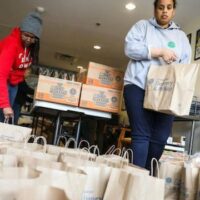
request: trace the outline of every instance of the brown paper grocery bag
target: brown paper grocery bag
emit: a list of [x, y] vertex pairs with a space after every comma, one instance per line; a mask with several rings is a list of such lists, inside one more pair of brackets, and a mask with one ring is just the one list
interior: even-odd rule
[[13, 141], [21, 142], [25, 141], [26, 138], [31, 135], [32, 130], [31, 128], [25, 127], [20, 126], [11, 124], [5, 123], [0, 122], [0, 140]]
[[123, 156], [125, 158], [126, 156], [129, 160], [130, 157], [130, 163], [127, 163], [123, 165], [123, 169], [124, 169], [134, 175], [136, 174], [136, 175], [138, 174], [149, 175], [150, 171], [149, 173], [149, 170], [146, 169], [133, 164], [132, 165], [133, 161], [133, 153], [132, 149], [126, 149]]
[[100, 166], [85, 166], [80, 168], [87, 174], [86, 184], [85, 182], [85, 184], [84, 191], [82, 197], [83, 200], [94, 199], [103, 199], [103, 198], [106, 188], [111, 172], [111, 168], [106, 166], [102, 166], [98, 165]]
[[15, 198], [16, 193], [21, 189], [26, 189], [26, 188], [31, 186], [35, 186], [35, 178], [32, 178], [28, 179], [0, 179], [0, 200], [14, 200]]
[[65, 164], [60, 162], [56, 162], [48, 160], [47, 160], [36, 158], [29, 156], [25, 156], [21, 158], [19, 164], [20, 167], [28, 167], [34, 169], [38, 169], [36, 168], [41, 167], [51, 169], [64, 170], [65, 168]]
[[149, 175], [149, 171], [148, 170], [132, 164], [131, 163], [127, 165], [124, 165], [123, 168], [124, 169], [132, 174], [138, 174]]
[[64, 191], [62, 189], [54, 188], [56, 187], [42, 186], [34, 186], [36, 187], [31, 187], [24, 189], [19, 190], [15, 196], [15, 198], [13, 199], [20, 200], [69, 200], [66, 195]]
[[145, 93], [144, 104], [144, 108], [151, 109], [157, 111], [180, 116], [189, 115], [189, 113], [195, 88], [195, 85], [197, 78], [199, 66], [198, 64], [172, 64], [170, 65], [165, 65], [159, 66], [151, 65], [148, 73], [146, 86]]
[[33, 169], [22, 167], [9, 167], [7, 168], [1, 168], [0, 171], [0, 179], [22, 179], [35, 178], [39, 177], [40, 173], [39, 171]]
[[[112, 168], [111, 174], [109, 179], [108, 182], [105, 192], [103, 200], [125, 200], [124, 197], [128, 181], [130, 174], [124, 170], [122, 169], [116, 168]], [[134, 189], [133, 187], [132, 189]]]
[[36, 182], [36, 179], [38, 179], [40, 175], [40, 172], [32, 169], [26, 168], [14, 168], [10, 167], [8, 168], [1, 168], [0, 173], [0, 199], [3, 200], [11, 200], [15, 199], [14, 196], [17, 192], [18, 190], [23, 189], [30, 186], [34, 186]]
[[[159, 173], [158, 164], [156, 160], [157, 165], [158, 177], [154, 177], [141, 172], [139, 173], [135, 172], [130, 174], [126, 187], [126, 191], [125, 189], [123, 200], [164, 200], [164, 179], [160, 179], [159, 177]], [[153, 166], [152, 169], [153, 171]]]
[[[24, 142], [11, 142], [13, 143], [9, 146], [11, 147], [25, 150], [32, 151], [46, 152], [46, 148], [47, 144], [46, 138], [44, 136], [40, 136], [36, 137], [35, 135], [31, 135], [27, 137]], [[29, 140], [32, 138], [34, 138], [34, 142], [33, 143], [29, 143]], [[41, 139], [43, 142], [43, 146], [42, 144], [38, 144], [38, 140]]]
[[89, 163], [94, 163], [95, 160], [97, 156], [95, 153], [91, 153], [89, 149], [85, 148], [81, 149], [77, 148], [76, 149], [66, 148], [65, 152], [60, 153], [58, 160], [60, 162], [64, 163], [68, 165], [75, 166], [79, 166], [92, 165]]
[[165, 200], [178, 200], [179, 198], [181, 182], [183, 168], [184, 166], [184, 162], [182, 161], [183, 162], [179, 161], [168, 160], [160, 162], [160, 177], [164, 179], [165, 179]]
[[83, 170], [71, 168], [66, 168], [65, 171], [56, 170], [38, 167], [38, 169], [41, 173], [40, 177], [36, 180], [36, 183], [39, 185], [43, 185], [55, 187], [59, 188], [64, 190], [67, 197], [71, 200], [80, 200], [82, 196], [84, 189], [86, 181], [87, 175]]
[[[52, 160], [57, 160], [58, 158], [58, 156], [54, 155], [50, 155], [46, 153], [46, 147], [47, 145], [46, 138], [42, 136], [36, 137], [33, 135], [29, 136], [28, 136], [24, 142], [11, 142], [9, 145], [5, 146], [4, 144], [5, 148], [4, 153], [8, 154], [9, 155], [13, 155], [17, 156], [18, 160], [18, 162], [21, 162], [21, 158], [22, 160], [24, 156], [37, 157], [47, 160], [47, 159]], [[39, 144], [37, 143], [39, 139], [42, 139], [44, 144], [44, 145]], [[33, 143], [28, 143], [28, 142], [30, 138], [35, 138]]]
[[114, 144], [113, 146], [110, 147], [107, 152], [103, 155], [101, 155], [96, 158], [96, 162], [98, 163], [102, 163], [107, 165], [108, 166], [112, 167], [123, 168], [124, 165], [128, 165], [129, 161], [129, 159], [125, 156], [121, 154], [123, 154], [121, 149], [119, 148], [115, 148]]
[[102, 155], [97, 157], [96, 160], [97, 163], [102, 163], [108, 165], [106, 166], [121, 168], [125, 165], [128, 165], [129, 161], [128, 159], [124, 158], [121, 156], [120, 156], [113, 154], [109, 154], [107, 155]]
[[198, 185], [197, 191], [197, 195], [195, 200], [199, 200], [200, 198], [200, 172], [198, 176], [198, 181], [197, 185]]
[[128, 179], [124, 193], [123, 200], [147, 200], [145, 199], [151, 200], [151, 198], [148, 198], [147, 189], [147, 184], [150, 184], [149, 187], [151, 187], [151, 184], [149, 180], [149, 175], [135, 174], [130, 174]]
[[[64, 146], [63, 142], [62, 144], [61, 141], [61, 139], [65, 141], [65, 144], [66, 145], [67, 145], [67, 138], [64, 136], [59, 136], [57, 140], [57, 144], [56, 145], [48, 144], [47, 147], [47, 153], [59, 155], [61, 153], [66, 151], [67, 147], [67, 146]], [[61, 142], [62, 146], [60, 146], [60, 144]]]
[[17, 167], [18, 165], [18, 160], [17, 156], [13, 155], [2, 154], [2, 156], [0, 153], [0, 168], [3, 167]]
[[198, 182], [199, 172], [199, 168], [195, 166], [194, 167], [192, 163], [185, 163], [185, 165], [182, 172], [181, 187], [179, 200], [196, 200], [198, 188]]

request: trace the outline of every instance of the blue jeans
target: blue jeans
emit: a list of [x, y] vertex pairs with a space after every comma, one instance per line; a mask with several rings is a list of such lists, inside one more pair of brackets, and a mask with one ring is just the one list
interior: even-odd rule
[[[16, 96], [18, 88], [18, 85], [14, 86], [13, 86], [9, 84], [8, 83], [8, 87], [9, 99], [11, 107], [13, 106]], [[4, 122], [4, 116], [1, 108], [0, 113], [0, 122]]]
[[137, 86], [132, 84], [124, 86], [124, 98], [128, 116], [130, 121], [132, 142], [131, 147], [133, 151], [133, 164], [137, 165], [141, 167], [146, 168], [150, 170], [151, 163], [151, 159], [155, 157], [158, 161], [162, 154], [167, 140], [171, 132], [174, 116], [153, 111], [149, 110], [143, 108], [144, 97], [145, 91]]

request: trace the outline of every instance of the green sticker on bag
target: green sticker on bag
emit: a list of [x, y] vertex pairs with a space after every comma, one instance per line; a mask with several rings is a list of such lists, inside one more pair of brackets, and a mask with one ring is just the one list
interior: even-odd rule
[[176, 47], [175, 42], [171, 41], [169, 42], [168, 43], [168, 47], [171, 48], [175, 48]]

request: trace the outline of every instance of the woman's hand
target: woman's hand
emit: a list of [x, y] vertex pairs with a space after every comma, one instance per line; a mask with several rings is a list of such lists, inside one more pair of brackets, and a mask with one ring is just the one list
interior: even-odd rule
[[151, 57], [158, 58], [158, 57], [162, 57], [165, 62], [169, 64], [177, 60], [177, 57], [174, 51], [166, 48], [152, 48], [151, 51]]
[[14, 114], [12, 108], [10, 107], [6, 107], [8, 108], [3, 108], [3, 111], [5, 119], [12, 118]]
[[166, 48], [167, 49], [162, 49], [162, 56], [161, 56], [165, 62], [169, 64], [177, 60], [177, 57], [174, 51], [171, 50]]

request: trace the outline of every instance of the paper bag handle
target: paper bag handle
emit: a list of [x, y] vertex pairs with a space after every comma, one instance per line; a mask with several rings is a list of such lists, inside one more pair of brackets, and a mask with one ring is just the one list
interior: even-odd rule
[[74, 142], [74, 148], [77, 148], [77, 143], [75, 139], [73, 138], [69, 138], [65, 145], [65, 148], [68, 148], [70, 143], [73, 142]]
[[151, 162], [151, 166], [150, 175], [153, 176], [154, 169], [153, 167], [154, 161], [156, 163], [157, 177], [160, 178], [160, 174], [158, 160], [156, 158], [152, 158]]

